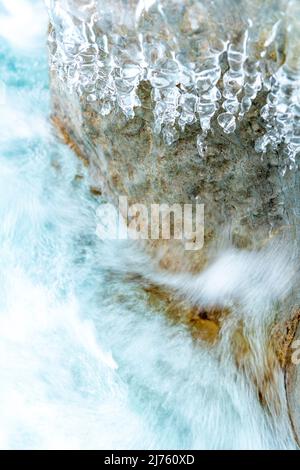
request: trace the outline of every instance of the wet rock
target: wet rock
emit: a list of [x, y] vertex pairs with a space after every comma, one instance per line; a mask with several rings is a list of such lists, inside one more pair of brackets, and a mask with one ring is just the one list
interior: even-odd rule
[[[198, 252], [187, 252], [180, 241], [165, 242], [145, 241], [147, 250], [160, 249], [162, 264], [170, 270], [177, 270], [178, 265], [189, 270], [198, 270], [206, 264], [210, 252], [228, 246], [255, 250], [278, 233], [288, 232], [292, 238], [298, 237], [299, 180], [290, 154], [297, 143], [284, 147], [285, 131], [292, 135], [295, 130], [286, 128], [285, 114], [291, 102], [280, 103], [280, 112], [273, 103], [285, 99], [276, 80], [283, 80], [293, 97], [294, 89], [282, 65], [296, 66], [295, 54], [285, 52], [288, 32], [278, 22], [283, 12], [294, 18], [296, 7], [288, 14], [279, 0], [273, 0], [265, 11], [261, 12], [261, 1], [244, 3], [245, 12], [232, 5], [231, 9], [220, 0], [214, 8], [198, 1], [166, 2], [150, 2], [149, 8], [140, 10], [137, 2], [131, 2], [129, 15], [125, 16], [125, 3], [120, 1], [112, 7], [111, 2], [92, 2], [87, 9], [82, 9], [80, 2], [70, 2], [63, 15], [53, 0], [51, 9], [50, 48], [53, 121], [64, 139], [90, 168], [92, 186], [116, 205], [119, 195], [128, 196], [128, 203], [157, 204], [201, 203], [205, 205], [205, 247]], [[244, 17], [246, 11], [255, 26], [249, 26]], [[172, 39], [178, 29], [177, 42]], [[281, 128], [276, 120], [280, 113]], [[170, 58], [175, 55], [177, 62]]]
[[[300, 447], [300, 325], [299, 321], [293, 336], [290, 342], [289, 351], [289, 357], [288, 362], [286, 368], [286, 376], [285, 376], [288, 406], [290, 417], [292, 424], [293, 430], [298, 444]], [[298, 315], [298, 319], [299, 320], [299, 313]]]
[[[117, 207], [119, 196], [126, 196], [129, 204], [205, 204], [204, 247], [197, 251], [187, 251], [182, 240], [142, 240], [143, 248], [158, 262], [161, 269], [170, 272], [199, 272], [209, 265], [216, 254], [228, 248], [258, 251], [280, 238], [282, 246], [299, 246], [300, 188], [299, 172], [296, 159], [300, 148], [298, 93], [300, 83], [299, 36], [300, 13], [297, 1], [285, 2], [278, 0], [263, 1], [257, 0], [241, 2], [202, 2], [194, 0], [149, 2], [149, 9], [138, 9], [139, 2], [108, 1], [92, 2], [83, 10], [79, 1], [66, 1], [70, 8], [62, 15], [55, 0], [51, 0], [50, 54], [53, 122], [60, 134], [89, 168], [93, 194], [102, 195]], [[278, 390], [277, 376], [286, 368], [286, 382], [291, 420], [298, 438], [300, 422], [298, 401], [300, 376], [297, 368], [289, 362], [289, 346], [296, 324], [287, 326], [299, 301], [298, 294], [274, 297], [282, 309], [265, 320], [264, 348], [259, 351], [260, 343], [254, 347], [255, 328], [250, 334], [246, 322], [233, 328], [230, 344], [237, 369], [244, 372], [256, 388], [259, 400], [275, 414], [281, 406]], [[230, 315], [233, 301], [228, 309], [218, 305], [210, 308], [181, 303], [155, 286], [147, 289], [150, 302], [164, 302], [164, 311], [170, 319], [189, 328], [195, 337], [215, 345], [224, 334], [223, 324]], [[257, 365], [259, 355], [264, 357]]]

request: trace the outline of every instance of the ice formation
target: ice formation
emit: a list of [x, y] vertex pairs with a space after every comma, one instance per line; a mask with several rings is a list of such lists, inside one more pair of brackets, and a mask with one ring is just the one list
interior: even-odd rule
[[300, 67], [299, 53], [300, 9], [298, 0], [245, 1], [173, 0], [92, 0], [88, 3], [76, 0], [47, 0], [51, 22], [49, 41], [51, 65], [70, 90], [89, 102], [103, 115], [107, 115], [114, 109], [121, 109], [128, 119], [133, 118], [137, 107], [141, 104], [138, 94], [139, 84], [143, 81], [150, 81], [154, 103], [154, 132], [163, 136], [166, 143], [170, 145], [177, 140], [186, 127], [199, 123], [197, 144], [200, 155], [205, 156], [205, 138], [215, 120], [226, 134], [234, 133], [239, 123], [250, 110], [259, 93], [266, 104], [261, 107], [261, 119], [265, 132], [256, 142], [255, 147], [258, 152], [265, 152], [268, 146], [275, 147], [282, 145], [289, 164], [294, 164], [300, 149]]

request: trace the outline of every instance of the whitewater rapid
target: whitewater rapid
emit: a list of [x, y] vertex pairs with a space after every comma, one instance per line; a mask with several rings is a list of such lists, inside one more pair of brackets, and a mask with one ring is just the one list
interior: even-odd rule
[[90, 193], [84, 168], [69, 149], [57, 141], [50, 124], [50, 106], [46, 41], [47, 15], [41, 0], [0, 0], [0, 79], [5, 85], [5, 96], [0, 105], [0, 445], [2, 449], [196, 449], [251, 449], [294, 447], [283, 424], [273, 428], [252, 391], [242, 377], [237, 376], [229, 361], [226, 369], [210, 350], [195, 344], [183, 326], [171, 326], [161, 313], [148, 306], [145, 292], [138, 286], [107, 273], [108, 262], [115, 266], [122, 263], [120, 242], [102, 243], [96, 236], [96, 213], [99, 202]]

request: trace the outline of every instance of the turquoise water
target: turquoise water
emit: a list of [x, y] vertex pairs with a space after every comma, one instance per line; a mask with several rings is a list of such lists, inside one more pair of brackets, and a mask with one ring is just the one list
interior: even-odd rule
[[[90, 448], [144, 448], [148, 449], [179, 448], [267, 448], [288, 446], [281, 434], [272, 429], [246, 384], [221, 367], [211, 352], [195, 347], [185, 329], [169, 326], [163, 316], [147, 307], [145, 295], [138, 287], [109, 273], [103, 266], [122, 262], [120, 243], [103, 244], [95, 236], [98, 201], [89, 193], [88, 180], [80, 163], [68, 148], [58, 142], [51, 128], [46, 38], [47, 18], [41, 1], [0, 0], [0, 78], [5, 85], [6, 95], [0, 106], [0, 429], [0, 447], [5, 449]], [[26, 27], [20, 31], [22, 21]]]

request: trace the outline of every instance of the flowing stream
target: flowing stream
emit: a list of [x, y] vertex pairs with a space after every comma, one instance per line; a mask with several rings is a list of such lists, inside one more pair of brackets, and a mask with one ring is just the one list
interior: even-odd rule
[[[274, 426], [258, 402], [252, 389], [244, 379], [236, 374], [230, 360], [220, 362], [213, 352], [194, 343], [189, 334], [182, 326], [170, 325], [165, 317], [147, 304], [146, 295], [139, 286], [108, 274], [106, 264], [120, 265], [125, 262], [120, 253], [122, 246], [119, 242], [102, 243], [95, 236], [97, 200], [90, 192], [84, 168], [69, 149], [58, 142], [50, 123], [50, 98], [48, 84], [48, 60], [46, 44], [47, 14], [42, 0], [0, 0], [0, 78], [1, 82], [0, 123], [0, 424], [0, 447], [5, 449], [104, 448], [187, 449], [294, 448], [284, 419]], [[235, 264], [235, 258], [226, 261]]]

